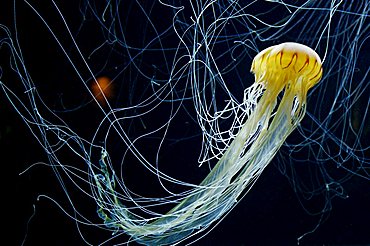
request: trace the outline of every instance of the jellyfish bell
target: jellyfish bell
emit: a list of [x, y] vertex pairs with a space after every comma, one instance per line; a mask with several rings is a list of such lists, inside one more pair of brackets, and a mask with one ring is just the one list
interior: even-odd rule
[[320, 80], [322, 76], [322, 63], [320, 58], [316, 52], [306, 45], [292, 42], [288, 42], [273, 46], [272, 46], [263, 50], [257, 54], [252, 63], [251, 71], [256, 75], [256, 82], [273, 83], [270, 85], [266, 85], [266, 87], [280, 88], [290, 82], [296, 80], [296, 84], [303, 83], [303, 88], [306, 92]]
[[[287, 42], [267, 48], [258, 53], [253, 60], [251, 68], [251, 72], [255, 74], [255, 82], [263, 85], [265, 89], [264, 97], [261, 101], [268, 100], [265, 102], [260, 102], [262, 108], [258, 111], [265, 111], [267, 104], [271, 102], [283, 89], [285, 89], [283, 101], [293, 102], [296, 97], [295, 106], [296, 108], [301, 103], [301, 107], [295, 112], [295, 116], [299, 116], [300, 121], [304, 115], [306, 97], [308, 90], [321, 80], [323, 70], [321, 60], [317, 53], [309, 47], [299, 43]], [[293, 108], [292, 104], [288, 103], [290, 108]]]

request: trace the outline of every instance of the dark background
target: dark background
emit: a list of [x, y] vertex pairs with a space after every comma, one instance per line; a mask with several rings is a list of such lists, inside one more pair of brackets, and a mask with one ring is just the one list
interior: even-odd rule
[[[66, 216], [52, 201], [44, 198], [37, 200], [38, 195], [45, 194], [58, 201], [66, 199], [51, 169], [42, 165], [36, 166], [24, 174], [18, 175], [32, 164], [39, 162], [47, 162], [47, 157], [41, 147], [7, 99], [2, 94], [0, 98], [2, 124], [1, 129], [2, 154], [5, 158], [2, 163], [11, 169], [12, 188], [15, 184], [15, 198], [13, 210], [16, 215], [15, 225], [16, 231], [15, 244], [34, 245], [85, 245], [78, 232], [74, 221]], [[229, 213], [219, 225], [194, 245], [296, 245], [298, 237], [314, 228], [320, 219], [320, 216], [310, 216], [302, 208], [296, 194], [291, 187], [286, 177], [281, 174], [275, 162], [268, 166], [247, 196]], [[355, 177], [347, 182], [342, 184], [349, 196], [349, 199], [334, 198], [332, 202], [333, 208], [315, 232], [306, 236], [301, 242], [302, 245], [364, 245], [370, 243], [369, 235], [370, 221], [369, 217], [370, 197], [370, 185], [367, 180]], [[39, 18], [23, 4], [17, 8], [17, 14], [21, 45], [28, 68], [35, 81], [41, 80], [46, 81], [45, 77], [54, 79], [59, 84], [69, 79], [65, 61], [62, 54], [53, 54], [58, 48], [54, 41], [50, 42], [51, 36], [46, 36]], [[83, 231], [88, 241], [96, 243], [109, 237], [109, 233], [84, 227]], [[79, 21], [78, 13], [71, 10], [66, 6], [62, 6], [65, 14], [70, 22]], [[13, 12], [9, 11], [5, 16], [10, 18], [5, 19], [1, 18], [1, 23], [11, 26], [13, 22]], [[11, 75], [4, 73], [1, 80], [14, 79]], [[3, 50], [0, 55], [9, 63], [7, 57], [8, 53]], [[40, 12], [45, 15], [44, 6], [39, 6]], [[47, 23], [55, 23], [50, 16]], [[127, 238], [122, 235], [122, 242]], [[42, 62], [42, 67], [36, 65]], [[6, 71], [5, 64], [2, 69]], [[47, 52], [37, 52], [42, 50]], [[47, 88], [43, 87], [46, 92]]]

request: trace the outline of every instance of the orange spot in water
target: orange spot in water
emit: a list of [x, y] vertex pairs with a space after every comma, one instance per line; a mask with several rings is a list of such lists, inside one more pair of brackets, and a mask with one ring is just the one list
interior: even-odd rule
[[114, 90], [111, 79], [105, 76], [97, 77], [97, 78], [91, 82], [91, 90], [94, 96], [99, 103], [103, 106], [105, 106], [107, 102], [106, 100], [111, 100], [114, 94]]

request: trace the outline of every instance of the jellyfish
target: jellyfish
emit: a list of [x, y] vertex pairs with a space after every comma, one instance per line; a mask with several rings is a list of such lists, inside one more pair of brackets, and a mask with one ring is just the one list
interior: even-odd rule
[[[36, 154], [39, 149], [39, 160], [15, 160], [27, 155], [14, 155], [14, 162], [24, 164], [19, 169], [20, 198], [33, 196], [31, 200], [20, 202], [25, 220], [21, 228], [22, 240], [27, 243], [37, 240], [45, 245], [46, 235], [51, 237], [49, 245], [61, 240], [51, 235], [78, 241], [64, 244], [117, 245], [135, 242], [152, 245], [192, 243], [198, 240], [231, 240], [241, 236], [244, 244], [270, 244], [253, 232], [262, 232], [280, 236], [271, 240], [283, 243], [286, 236], [290, 241], [313, 240], [312, 244], [323, 243], [307, 236], [321, 230], [339, 199], [356, 204], [356, 211], [367, 211], [351, 197], [366, 189], [369, 179], [368, 137], [369, 121], [369, 65], [364, 56], [368, 50], [369, 6], [365, 1], [307, 1], [303, 3], [288, 1], [145, 1], [103, 1], [85, 0], [77, 3], [16, 1], [7, 12], [13, 15], [10, 19], [2, 19], [0, 25], [0, 56], [6, 59], [0, 63], [0, 93], [15, 116], [27, 127], [39, 145], [24, 141], [27, 136], [12, 137], [15, 145], [7, 144], [9, 149]], [[310, 218], [290, 233], [272, 233], [262, 221], [239, 215], [244, 211], [259, 215], [254, 196], [261, 200], [272, 193], [272, 189], [261, 189], [260, 183], [284, 182], [291, 188], [270, 199], [286, 207], [280, 196], [291, 194], [293, 203]], [[281, 216], [274, 216], [278, 225], [293, 223], [297, 213], [289, 211]], [[227, 221], [236, 214], [240, 220], [230, 233], [215, 235], [218, 230], [228, 227]], [[338, 243], [338, 229], [331, 234], [325, 233], [328, 242]], [[360, 243], [367, 242], [366, 233], [354, 229], [348, 234], [366, 237]], [[61, 212], [68, 222], [50, 218], [55, 213]], [[66, 223], [73, 221], [74, 236], [68, 232]], [[325, 74], [321, 69], [321, 64], [325, 64]], [[46, 218], [49, 222], [37, 223]]]
[[[164, 245], [177, 243], [197, 229], [206, 228], [216, 220], [222, 217], [237, 202], [244, 190], [250, 188], [290, 134], [303, 118], [305, 113], [307, 91], [321, 79], [323, 70], [321, 60], [315, 51], [304, 45], [296, 43], [282, 43], [282, 44], [270, 47], [262, 51], [254, 58], [251, 69], [255, 76], [255, 83], [247, 91], [246, 97], [261, 96], [253, 110], [235, 138], [216, 165], [199, 186], [193, 189], [182, 201], [166, 214], [152, 219], [143, 219], [131, 212], [129, 208], [122, 206], [112, 185], [114, 181], [108, 172], [94, 176], [97, 187], [99, 210], [100, 215], [109, 227], [121, 228], [138, 241], [146, 245]], [[103, 170], [107, 170], [104, 153], [101, 160]], [[278, 94], [283, 93], [282, 99], [278, 100]]]
[[114, 91], [113, 86], [111, 80], [107, 77], [103, 77], [105, 76], [96, 78], [96, 81], [93, 81], [91, 84], [91, 90], [94, 96], [99, 103], [103, 106], [105, 106], [106, 103], [105, 100], [108, 100], [112, 98], [114, 94], [113, 91]]

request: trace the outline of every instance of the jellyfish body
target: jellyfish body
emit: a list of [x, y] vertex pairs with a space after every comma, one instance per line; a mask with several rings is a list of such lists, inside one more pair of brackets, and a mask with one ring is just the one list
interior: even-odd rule
[[[123, 230], [134, 238], [137, 242], [149, 245], [163, 245], [177, 243], [196, 233], [203, 231], [214, 222], [224, 216], [251, 187], [264, 169], [272, 159], [290, 133], [294, 130], [305, 114], [306, 97], [308, 90], [318, 82], [322, 76], [321, 60], [315, 51], [304, 45], [295, 43], [285, 43], [265, 49], [254, 58], [251, 70], [255, 75], [255, 83], [247, 90], [248, 96], [255, 97], [258, 102], [238, 133], [221, 158], [200, 185], [194, 187], [174, 208], [164, 215], [156, 215], [151, 219], [143, 218], [137, 215], [130, 209], [122, 205], [114, 188], [114, 179], [112, 174], [108, 172], [105, 159], [107, 153], [103, 153], [101, 160], [102, 173], [95, 176], [97, 191], [98, 214], [105, 222], [107, 226]], [[281, 99], [277, 97], [283, 92]]]

